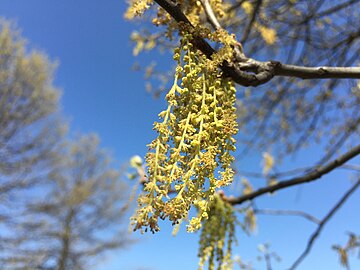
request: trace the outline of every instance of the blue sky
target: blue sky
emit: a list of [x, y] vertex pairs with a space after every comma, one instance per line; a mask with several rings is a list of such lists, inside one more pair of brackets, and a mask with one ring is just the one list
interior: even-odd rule
[[[165, 106], [163, 98], [155, 99], [145, 91], [143, 74], [130, 70], [136, 59], [132, 56], [132, 46], [129, 40], [129, 34], [140, 26], [123, 20], [123, 13], [126, 7], [123, 0], [61, 0], [0, 0], [0, 15], [15, 21], [32, 48], [43, 50], [54, 60], [60, 62], [55, 77], [55, 85], [62, 89], [63, 93], [61, 106], [66, 116], [71, 119], [71, 129], [82, 133], [95, 132], [100, 136], [103, 145], [111, 150], [118, 161], [125, 162], [134, 154], [145, 155], [147, 145], [153, 138], [152, 124], [158, 114]], [[136, 235], [140, 242], [127, 249], [117, 251], [110, 254], [94, 269], [98, 270], [197, 269], [197, 248], [198, 234], [186, 234], [183, 228], [176, 238], [171, 236], [171, 226], [163, 222], [161, 232], [155, 235], [147, 234], [143, 236]], [[234, 254], [238, 254], [247, 261], [254, 260], [258, 254], [256, 248], [259, 243], [270, 242], [272, 247], [283, 259], [281, 263], [274, 265], [274, 269], [284, 269], [291, 264], [304, 248], [308, 237], [316, 227], [298, 217], [279, 217], [259, 216], [259, 230], [251, 238], [238, 231], [239, 245], [234, 248]], [[304, 209], [321, 218], [331, 207], [335, 200], [341, 196], [350, 185], [347, 177], [350, 173], [342, 171], [334, 173], [319, 182], [299, 188], [294, 188], [287, 192], [279, 192], [276, 198], [269, 196], [259, 201], [258, 206], [277, 209]], [[354, 212], [354, 205], [360, 205], [360, 195], [358, 191], [336, 215], [332, 222], [326, 227], [311, 254], [298, 269], [342, 269], [338, 263], [338, 259], [330, 248], [333, 243], [346, 243], [346, 231], [360, 232], [360, 215]], [[317, 158], [316, 148], [311, 152], [305, 152], [283, 165], [294, 167], [301, 166]], [[241, 163], [246, 170], [259, 169], [261, 153], [255, 153]], [[150, 53], [144, 53], [139, 60], [149, 63], [154, 56]], [[159, 64], [165, 68], [172, 65], [164, 56]], [[351, 259], [353, 269], [360, 268], [359, 260]], [[266, 269], [261, 264], [255, 269]]]

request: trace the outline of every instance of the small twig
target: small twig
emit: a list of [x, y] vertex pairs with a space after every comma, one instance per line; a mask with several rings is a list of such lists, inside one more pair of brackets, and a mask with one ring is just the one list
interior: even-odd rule
[[352, 133], [357, 128], [360, 123], [360, 118], [358, 113], [355, 118], [355, 116], [354, 115], [350, 122], [346, 124], [346, 130], [335, 143], [332, 144], [330, 149], [327, 152], [325, 156], [321, 158], [322, 159], [316, 163], [320, 166], [329, 161], [333, 156], [345, 143]]
[[301, 255], [299, 257], [293, 264], [289, 269], [290, 270], [294, 270], [304, 259], [309, 253], [315, 241], [319, 236], [323, 228], [326, 224], [340, 207], [343, 205], [350, 196], [360, 185], [360, 180], [358, 180], [344, 195], [338, 202], [328, 213], [320, 223], [318, 227], [314, 232], [309, 240], [305, 249]]
[[321, 221], [315, 217], [303, 211], [291, 210], [282, 210], [264, 209], [254, 209], [254, 213], [256, 214], [275, 215], [285, 215], [289, 216], [290, 215], [295, 216], [299, 216], [303, 217], [308, 220], [317, 224], [320, 224]]
[[247, 1], [248, 0], [241, 0], [239, 1], [232, 6], [227, 9], [226, 12], [230, 12], [240, 7], [243, 3]]
[[209, 0], [201, 0], [201, 4], [202, 4], [208, 20], [212, 26], [215, 30], [220, 29], [222, 28], [214, 13], [210, 3]]
[[346, 164], [345, 164], [341, 166], [341, 168], [351, 170], [360, 171], [360, 165]]
[[[266, 175], [266, 179], [277, 179], [282, 177], [296, 174], [303, 173], [312, 169], [314, 168], [312, 167], [308, 166], [310, 167], [306, 167], [293, 169], [286, 171], [281, 172], [269, 173], [270, 174]], [[244, 176], [258, 178], [263, 178], [265, 177], [263, 173], [262, 173], [247, 171], [238, 170], [237, 173]]]
[[264, 256], [266, 264], [267, 270], [272, 270], [271, 262], [271, 258], [269, 254], [270, 253], [265, 253]]
[[360, 1], [356, 0], [351, 0], [346, 2], [345, 2], [338, 5], [332, 7], [328, 9], [318, 13], [319, 14], [315, 14], [314, 19], [318, 19], [322, 17], [327, 16], [335, 12], [337, 12], [342, 9], [346, 8]]
[[254, 22], [256, 21], [256, 17], [260, 10], [260, 8], [262, 4], [262, 0], [257, 0], [254, 8], [249, 22], [246, 27], [244, 31], [243, 36], [240, 42], [242, 44], [244, 44], [247, 40], [250, 34], [253, 27]]
[[[317, 166], [313, 167], [309, 166], [309, 167], [298, 168], [291, 170], [281, 172], [271, 173], [267, 174], [269, 175], [264, 176], [264, 174], [263, 173], [248, 171], [236, 170], [236, 174], [237, 173], [243, 176], [257, 178], [264, 179], [264, 177], [266, 177], [266, 179], [275, 179], [282, 178], [282, 177], [296, 174], [301, 173], [308, 172], [314, 170], [314, 168], [319, 167]], [[360, 171], [360, 165], [350, 164], [345, 164], [341, 166], [340, 165], [339, 169], [352, 170], [356, 171]]]

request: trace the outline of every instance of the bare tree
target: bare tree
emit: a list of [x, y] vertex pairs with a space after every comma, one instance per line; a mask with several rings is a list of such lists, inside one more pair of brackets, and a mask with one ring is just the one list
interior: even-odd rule
[[59, 160], [58, 148], [66, 128], [66, 123], [61, 121], [57, 112], [60, 91], [53, 86], [52, 78], [55, 65], [51, 63], [45, 54], [37, 51], [26, 51], [25, 45], [26, 41], [22, 39], [17, 29], [8, 21], [0, 18], [0, 228], [0, 249], [5, 249], [6, 237], [7, 232], [12, 230], [15, 221], [15, 217], [19, 215], [28, 201], [28, 194], [33, 190], [46, 183], [49, 176], [54, 170], [54, 164]]
[[26, 41], [20, 37], [19, 32], [7, 21], [0, 19], [0, 197], [1, 201], [7, 200], [13, 190], [27, 188], [44, 178], [48, 172], [48, 167], [56, 157], [55, 150], [57, 142], [62, 135], [65, 124], [59, 122], [56, 115], [60, 91], [53, 86], [52, 78], [55, 65], [49, 61], [46, 55], [37, 51], [26, 52], [25, 47]]
[[109, 154], [99, 147], [99, 138], [95, 135], [81, 136], [68, 144], [63, 152], [64, 159], [62, 164], [57, 168], [57, 172], [52, 174], [50, 189], [41, 188], [37, 193], [44, 193], [38, 196], [27, 206], [22, 215], [18, 217], [14, 224], [13, 231], [8, 233], [5, 239], [7, 243], [5, 252], [0, 257], [0, 264], [2, 269], [52, 269], [61, 270], [90, 269], [97, 259], [106, 252], [123, 246], [130, 242], [121, 223], [126, 207], [126, 188], [120, 178], [120, 169], [114, 169]]
[[7, 21], [1, 19], [0, 24], [0, 269], [52, 269], [57, 270], [88, 269], [99, 256], [110, 250], [118, 248], [129, 242], [120, 223], [126, 209], [126, 188], [120, 178], [120, 170], [114, 167], [109, 153], [99, 147], [99, 138], [95, 135], [79, 137], [72, 141], [66, 142], [64, 136], [66, 129], [66, 123], [58, 114], [59, 90], [53, 86], [52, 77], [55, 65], [49, 61], [45, 54], [35, 51], [27, 52], [25, 48], [25, 40], [21, 38], [19, 32]]

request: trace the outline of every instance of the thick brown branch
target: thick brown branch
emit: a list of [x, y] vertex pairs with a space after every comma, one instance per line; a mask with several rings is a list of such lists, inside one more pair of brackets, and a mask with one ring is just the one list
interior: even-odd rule
[[331, 218], [335, 213], [346, 201], [350, 196], [360, 185], [360, 180], [358, 180], [344, 195], [337, 203], [328, 213], [320, 223], [318, 227], [314, 232], [310, 238], [306, 247], [302, 254], [300, 256], [294, 263], [290, 268], [289, 270], [294, 270], [303, 260], [309, 253], [315, 241], [319, 236], [322, 230], [325, 225]]
[[[235, 83], [245, 86], [256, 86], [267, 83], [269, 81], [275, 76], [283, 76], [294, 77], [304, 79], [316, 79], [339, 78], [351, 78], [360, 79], [360, 67], [307, 67], [288, 65], [275, 61], [262, 62], [247, 57], [236, 47], [234, 50], [234, 59], [232, 63], [224, 61], [221, 66], [225, 76], [231, 77]], [[179, 5], [167, 0], [154, 0], [163, 8], [178, 22], [184, 23], [192, 27], [193, 26], [181, 9]], [[194, 46], [206, 55], [209, 60], [216, 51], [216, 50], [212, 48], [206, 40], [199, 36], [195, 36], [192, 42], [193, 42]], [[206, 0], [202, 0], [208, 17], [214, 27], [219, 28], [220, 26], [209, 4]], [[240, 42], [238, 47], [242, 48]]]
[[155, 0], [162, 8], [170, 14], [172, 18], [173, 18], [178, 22], [183, 22], [188, 24], [192, 26], [191, 22], [188, 19], [185, 15], [181, 10], [179, 6], [180, 5], [178, 5], [171, 1], [163, 0]]
[[360, 154], [360, 144], [343, 155], [324, 166], [323, 167], [319, 167], [315, 169], [309, 173], [303, 176], [298, 177], [288, 180], [282, 181], [277, 184], [271, 186], [267, 186], [259, 189], [251, 193], [235, 198], [228, 197], [224, 197], [225, 200], [232, 204], [240, 204], [246, 201], [248, 201], [258, 197], [264, 194], [271, 193], [281, 189], [314, 181], [320, 178], [324, 175], [343, 165], [344, 163]]

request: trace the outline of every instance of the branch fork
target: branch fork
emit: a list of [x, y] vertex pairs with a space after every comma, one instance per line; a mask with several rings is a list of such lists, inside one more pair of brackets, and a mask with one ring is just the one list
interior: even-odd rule
[[[360, 67], [307, 67], [283, 64], [277, 61], [272, 61], [262, 62], [251, 58], [247, 58], [242, 51], [241, 43], [238, 43], [238, 45], [234, 47], [234, 60], [230, 63], [224, 61], [220, 67], [223, 71], [225, 76], [231, 77], [237, 84], [244, 86], [256, 86], [264, 84], [268, 82], [275, 77], [280, 76], [293, 77], [303, 79], [329, 79], [333, 78], [344, 79], [360, 79]], [[180, 6], [169, 0], [155, 0], [166, 12], [179, 23], [184, 23], [194, 29], [194, 27], [186, 16], [182, 11]], [[193, 43], [195, 47], [206, 55], [210, 60], [212, 55], [217, 52], [204, 38], [198, 36], [194, 38]], [[203, 6], [208, 20], [214, 29], [221, 29], [221, 26], [214, 13], [208, 0], [200, 0]]]

